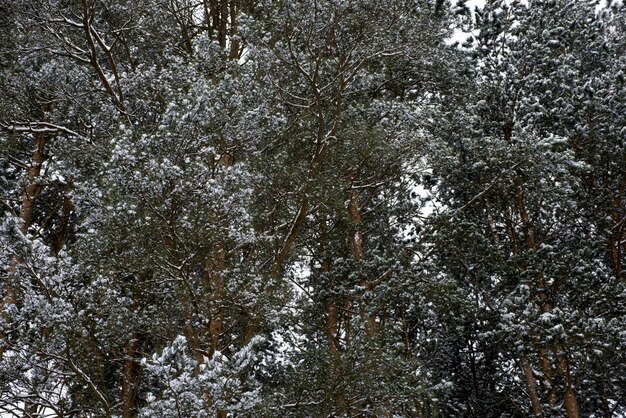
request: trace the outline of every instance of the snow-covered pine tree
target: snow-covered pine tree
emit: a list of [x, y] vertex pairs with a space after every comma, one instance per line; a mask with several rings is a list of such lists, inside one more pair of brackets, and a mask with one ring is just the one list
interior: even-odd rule
[[[621, 409], [622, 400], [618, 390], [605, 390], [619, 379], [607, 368], [597, 368], [598, 356], [611, 355], [615, 365], [623, 363], [615, 330], [625, 318], [606, 306], [624, 306], [623, 280], [618, 275], [615, 241], [624, 204], [619, 188], [624, 158], [623, 144], [613, 139], [620, 131], [623, 118], [599, 105], [621, 93], [611, 74], [619, 73], [624, 35], [620, 30], [621, 8], [597, 13], [595, 2], [532, 1], [527, 4], [490, 1], [477, 15], [477, 31], [472, 51], [477, 60], [469, 66], [470, 88], [460, 111], [454, 99], [442, 107], [443, 128], [435, 125], [432, 129], [442, 140], [432, 161], [438, 178], [438, 198], [448, 209], [441, 215], [435, 269], [447, 266], [444, 273], [475, 302], [473, 307], [458, 302], [457, 315], [470, 317], [447, 337], [458, 346], [460, 340], [464, 354], [450, 365], [467, 371], [451, 381], [459, 386], [452, 393], [471, 402], [452, 401], [453, 406], [473, 411], [495, 408], [481, 403], [488, 396], [500, 398], [502, 413], [511, 414], [518, 408], [538, 416], [579, 416], [593, 413], [609, 415]], [[466, 381], [479, 388], [471, 395], [462, 391]], [[596, 85], [605, 85], [603, 97], [592, 93]], [[602, 120], [604, 137], [598, 138], [596, 120]]]

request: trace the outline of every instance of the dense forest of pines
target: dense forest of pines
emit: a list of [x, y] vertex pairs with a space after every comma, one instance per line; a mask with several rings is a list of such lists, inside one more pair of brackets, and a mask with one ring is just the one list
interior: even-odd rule
[[560, 0], [491, 0], [473, 10], [462, 0], [0, 0], [0, 417], [424, 417], [624, 417], [626, 413], [626, 7], [620, 1]]

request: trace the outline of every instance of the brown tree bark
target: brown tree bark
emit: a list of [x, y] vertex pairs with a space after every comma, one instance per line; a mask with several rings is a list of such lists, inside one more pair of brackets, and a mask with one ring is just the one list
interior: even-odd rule
[[614, 273], [619, 280], [626, 280], [626, 275], [624, 275], [623, 262], [624, 255], [626, 252], [626, 176], [624, 176], [618, 187], [618, 190], [612, 200], [612, 207], [609, 214], [615, 225], [614, 225], [608, 240], [607, 244], [611, 262]]
[[238, 32], [237, 17], [239, 13], [239, 0], [230, 0], [230, 49], [229, 58], [234, 60], [240, 58], [240, 42], [238, 36]]
[[[333, 297], [329, 296], [325, 301], [326, 317], [325, 330], [328, 348], [333, 355], [337, 355], [340, 351], [339, 336], [339, 317], [338, 313], [337, 302]], [[331, 273], [332, 266], [331, 261], [327, 254], [328, 226], [326, 217], [320, 220], [320, 232], [319, 245], [321, 257], [321, 269], [328, 277], [328, 287], [331, 291], [334, 286], [334, 282]]]
[[209, 288], [211, 301], [211, 317], [209, 325], [209, 333], [211, 341], [211, 354], [219, 349], [224, 325], [224, 315], [225, 287], [223, 279], [222, 272], [226, 264], [226, 251], [222, 244], [215, 256], [209, 261], [207, 261], [205, 268], [205, 279]]
[[36, 182], [41, 174], [41, 170], [45, 157], [45, 147], [47, 139], [45, 133], [36, 133], [34, 138], [31, 162], [26, 172], [26, 185], [24, 190], [20, 212], [21, 226], [21, 233], [26, 234], [33, 221], [36, 197], [39, 193], [42, 186]]
[[141, 378], [142, 369], [138, 361], [140, 355], [139, 351], [143, 343], [143, 337], [137, 332], [128, 344], [124, 350], [125, 360], [122, 370], [122, 418], [131, 418], [135, 417], [137, 412], [136, 407], [136, 401], [137, 391]]
[[570, 371], [569, 360], [567, 353], [563, 352], [559, 361], [558, 366], [559, 372], [564, 378], [566, 386], [566, 389], [564, 397], [564, 405], [568, 418], [579, 418], [580, 413], [575, 390]]
[[522, 356], [521, 361], [522, 367], [524, 374], [528, 391], [534, 417], [543, 417], [543, 411], [540, 399], [537, 390], [536, 383], [533, 371], [530, 362], [526, 356]]
[[[537, 416], [543, 416], [543, 412], [541, 404], [541, 400], [537, 388], [537, 384], [531, 364], [526, 356], [522, 356], [520, 360], [524, 374], [533, 412]], [[553, 383], [553, 379], [552, 366], [545, 349], [539, 347], [538, 352], [539, 361], [543, 376], [543, 387], [549, 391], [549, 397], [551, 405], [556, 404], [556, 394], [555, 387]], [[513, 228], [513, 222], [510, 218], [507, 223], [507, 234], [511, 242], [511, 252], [516, 255], [520, 253], [520, 244]], [[527, 267], [524, 261], [519, 261], [519, 269], [522, 273], [526, 271]]]
[[[349, 201], [348, 206], [348, 215], [353, 225], [353, 229], [348, 238], [349, 249], [354, 260], [358, 262], [362, 260], [363, 256], [363, 239], [361, 222], [362, 220], [362, 209], [358, 190], [348, 190]], [[372, 312], [366, 315], [366, 333], [371, 338], [375, 337], [377, 333], [377, 328], [376, 313]], [[361, 283], [366, 292], [372, 292], [375, 287], [371, 280], [365, 278]]]
[[220, 6], [219, 13], [220, 17], [219, 24], [219, 31], [218, 29], [219, 41], [220, 47], [224, 50], [226, 49], [227, 35], [228, 33], [227, 28], [229, 16], [229, 0], [220, 0]]
[[554, 382], [554, 373], [552, 365], [548, 352], [545, 348], [538, 348], [538, 355], [541, 369], [544, 379], [544, 385], [545, 389], [548, 393], [548, 400], [551, 406], [555, 406], [557, 404], [558, 396], [556, 389], [556, 386]]
[[68, 233], [70, 221], [71, 213], [73, 209], [70, 197], [66, 194], [63, 198], [62, 213], [59, 221], [59, 225], [54, 239], [53, 249], [56, 255], [58, 255], [65, 243]]
[[[556, 362], [556, 369], [566, 382], [566, 390], [564, 400], [564, 405], [566, 412], [568, 418], [579, 418], [580, 414], [570, 369], [569, 355], [564, 351], [559, 354], [560, 349], [559, 345], [555, 345], [552, 350], [557, 357]], [[523, 188], [521, 183], [516, 182], [516, 205], [519, 216], [526, 231], [526, 240], [528, 248], [535, 253], [539, 251], [539, 243], [536, 236], [535, 224], [531, 221], [525, 205], [525, 197]], [[545, 278], [542, 272], [538, 271], [535, 276], [536, 280], [536, 290], [537, 302], [543, 313], [552, 313], [553, 307], [547, 295]], [[551, 372], [552, 367], [546, 367], [551, 363], [547, 358], [545, 350], [539, 350], [541, 365]], [[547, 381], [549, 386], [554, 389], [553, 382]], [[549, 380], [549, 375], [545, 377]]]
[[[220, 15], [219, 0], [209, 0], [209, 4], [208, 8], [209, 12], [209, 18], [207, 24], [210, 29], [210, 39], [214, 39], [215, 35], [219, 41], [221, 37], [219, 33], [220, 21]], [[206, 0], [205, 1], [205, 11], [206, 9]], [[215, 34], [217, 30], [217, 35]]]
[[[346, 403], [346, 396], [341, 384], [343, 377], [341, 362], [341, 350], [340, 333], [339, 329], [340, 325], [340, 321], [338, 301], [334, 295], [330, 295], [326, 298], [324, 307], [326, 311], [325, 331], [328, 348], [330, 356], [330, 372], [332, 381], [335, 383], [336, 390], [333, 394], [333, 401], [338, 410], [344, 408]], [[327, 252], [328, 230], [328, 218], [322, 218], [320, 224], [320, 228], [319, 249], [321, 257], [321, 270], [328, 276], [328, 287], [331, 292], [336, 284], [331, 274], [332, 268], [332, 262]]]
[[[41, 190], [41, 186], [38, 182], [45, 157], [45, 148], [47, 137], [45, 133], [37, 132], [34, 136], [32, 146], [31, 162], [26, 171], [25, 186], [22, 199], [19, 216], [21, 224], [20, 227], [21, 234], [26, 234], [32, 224], [34, 216], [35, 202], [37, 196]], [[17, 303], [18, 299], [18, 289], [15, 288], [13, 283], [7, 281], [5, 294], [0, 307], [2, 316], [7, 319], [4, 310], [6, 306]], [[7, 270], [10, 275], [15, 273], [21, 261], [14, 255]], [[0, 345], [0, 361], [3, 357], [5, 348]], [[7, 336], [2, 334], [0, 338], [5, 344]]]
[[275, 256], [274, 263], [274, 273], [277, 274], [288, 256], [306, 220], [306, 217], [308, 213], [309, 203], [306, 194], [302, 199], [300, 207], [294, 219], [290, 230], [282, 246]]
[[[128, 115], [124, 104], [123, 93], [121, 87], [120, 78], [118, 73], [116, 64], [110, 49], [104, 42], [101, 37], [92, 25], [95, 15], [94, 6], [89, 4], [89, 0], [81, 0], [82, 4], [82, 24], [86, 42], [89, 49], [89, 62], [95, 71], [102, 86], [121, 116], [128, 119]], [[99, 62], [99, 58], [96, 46], [97, 44], [104, 52], [114, 77], [115, 85], [115, 89], [111, 84]]]
[[38, 418], [40, 417], [39, 410], [39, 405], [35, 403], [32, 403], [28, 401], [24, 402], [26, 403], [24, 407], [24, 418]]

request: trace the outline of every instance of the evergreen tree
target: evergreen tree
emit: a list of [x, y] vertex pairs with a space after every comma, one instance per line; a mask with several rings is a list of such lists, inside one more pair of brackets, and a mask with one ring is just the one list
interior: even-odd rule
[[[0, 2], [0, 293], [0, 415], [23, 417], [395, 416], [410, 417], [622, 416], [626, 411], [623, 344], [626, 327], [626, 166], [625, 11], [622, 2], [599, 6], [594, 1], [534, 0], [527, 2], [492, 0], [472, 12], [463, 1], [417, 0], [301, 0], [19, 1]], [[449, 40], [460, 31], [469, 33], [462, 46]]]

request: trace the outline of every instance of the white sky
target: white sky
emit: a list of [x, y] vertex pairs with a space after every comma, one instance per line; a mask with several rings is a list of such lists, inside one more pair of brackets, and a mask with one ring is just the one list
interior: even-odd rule
[[466, 5], [471, 9], [469, 10], [474, 10], [474, 7], [478, 6], [479, 7], [483, 7], [485, 3], [485, 0], [468, 0], [466, 3]]
[[[461, 44], [468, 38], [469, 34], [460, 30], [461, 29], [456, 29], [450, 38], [445, 41], [450, 45], [457, 42]], [[470, 10], [473, 13], [476, 7], [482, 8], [485, 4], [485, 0], [467, 0], [466, 5]], [[454, 4], [457, 2], [455, 1], [452, 3]]]

